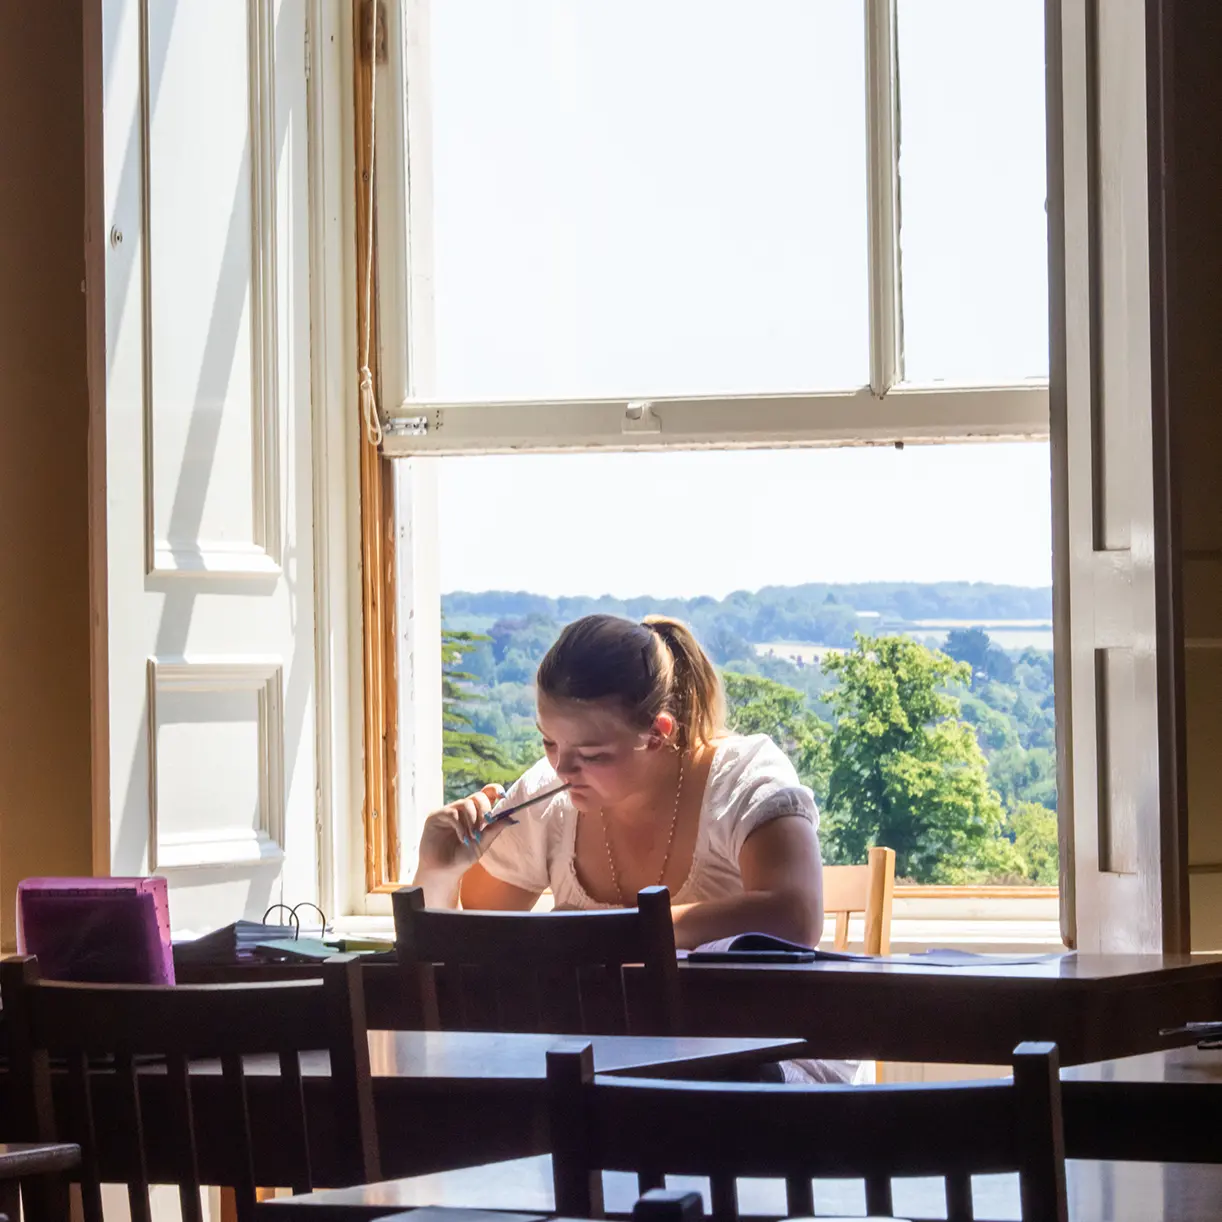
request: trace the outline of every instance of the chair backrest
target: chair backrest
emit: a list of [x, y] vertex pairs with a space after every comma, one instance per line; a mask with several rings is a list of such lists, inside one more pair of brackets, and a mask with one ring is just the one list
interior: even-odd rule
[[602, 1217], [602, 1170], [637, 1172], [641, 1193], [663, 1186], [665, 1174], [709, 1176], [713, 1219], [737, 1219], [737, 1177], [785, 1178], [788, 1217], [814, 1214], [812, 1178], [864, 1178], [867, 1215], [892, 1215], [891, 1176], [942, 1176], [945, 1180], [949, 1222], [971, 1222], [971, 1174], [1019, 1171], [1023, 1218], [1031, 1222], [1064, 1222], [1067, 1216], [1058, 1059], [1055, 1044], [1022, 1044], [1014, 1052], [1014, 1079], [922, 1085], [848, 1086], [686, 1082], [594, 1076], [592, 1049], [576, 1043], [548, 1053], [549, 1102], [556, 1213], [576, 1217]]
[[865, 914], [864, 951], [872, 955], [885, 955], [890, 953], [891, 922], [895, 867], [895, 851], [889, 848], [873, 847], [868, 850], [868, 864], [851, 866], [824, 866], [823, 873], [824, 911], [836, 916], [834, 947], [839, 951], [848, 947], [849, 915], [859, 911]]
[[[326, 1051], [331, 1059], [325, 1155], [330, 1178], [352, 1185], [380, 1179], [366, 1024], [358, 962], [350, 956], [325, 962], [321, 979], [269, 983], [162, 986], [85, 984], [41, 981], [35, 958], [11, 958], [0, 963], [0, 985], [9, 1055], [9, 1082], [21, 1125], [34, 1140], [68, 1139], [80, 1144], [82, 1197], [86, 1222], [102, 1222], [100, 1151], [129, 1170], [128, 1191], [132, 1222], [150, 1222], [150, 1160], [157, 1182], [177, 1183], [184, 1222], [201, 1222], [200, 1182], [233, 1187], [240, 1222], [252, 1221], [257, 1197], [247, 1073], [257, 1071], [261, 1098], [274, 1094], [268, 1114], [275, 1117], [275, 1147], [296, 1192], [315, 1187], [300, 1054]], [[164, 1091], [173, 1131], [146, 1131], [141, 1099]], [[52, 1107], [52, 1085], [64, 1064], [69, 1107]], [[220, 1074], [191, 1073], [191, 1062], [220, 1059]], [[199, 1100], [207, 1083], [217, 1104], [201, 1122]], [[225, 1178], [201, 1180], [201, 1153], [215, 1170], [221, 1163]], [[261, 1056], [275, 1062], [244, 1064], [244, 1057]]]
[[[679, 1029], [679, 978], [669, 894], [665, 886], [642, 889], [635, 909], [570, 912], [473, 912], [426, 908], [421, 888], [400, 889], [392, 898], [405, 1008], [416, 1009], [425, 1028], [590, 1034], [676, 1034]], [[622, 969], [627, 964], [643, 964], [644, 988], [635, 990], [629, 1007]]]

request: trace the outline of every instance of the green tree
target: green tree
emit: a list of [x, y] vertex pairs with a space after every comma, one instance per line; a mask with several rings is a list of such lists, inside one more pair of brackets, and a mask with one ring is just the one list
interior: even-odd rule
[[1059, 852], [1057, 818], [1056, 812], [1034, 802], [1024, 802], [1017, 805], [1007, 816], [1006, 823], [1007, 831], [1013, 835], [1015, 848], [1022, 862], [1024, 881], [1047, 885], [1056, 885], [1059, 880]]
[[490, 639], [486, 635], [443, 628], [441, 645], [442, 667], [442, 765], [445, 801], [452, 802], [490, 783], [509, 784], [520, 774], [521, 769], [512, 755], [503, 748], [495, 737], [476, 731], [468, 706], [486, 697], [470, 689], [475, 677], [463, 668], [464, 659]]
[[1056, 811], [1057, 805], [1057, 783], [1055, 753], [1043, 747], [1025, 750], [1021, 746], [1013, 745], [996, 752], [989, 763], [989, 782], [999, 794], [1007, 810], [1013, 810], [1023, 803], [1033, 803]]
[[827, 792], [828, 774], [828, 725], [807, 707], [802, 692], [762, 676], [725, 671], [723, 677], [727, 700], [727, 721], [729, 728], [742, 735], [766, 734], [785, 752], [793, 764], [802, 783], [810, 787], [821, 802]]
[[825, 843], [829, 860], [862, 862], [870, 845], [881, 844], [896, 849], [898, 874], [925, 883], [982, 880], [1014, 865], [1012, 847], [1001, 842], [1003, 814], [1000, 800], [989, 784], [986, 763], [972, 727], [959, 718], [959, 702], [944, 689], [970, 682], [970, 667], [903, 636], [869, 638], [859, 634], [851, 651], [825, 658], [822, 666], [840, 681], [828, 698], [838, 718], [831, 740]]
[[985, 702], [972, 695], [965, 695], [961, 701], [961, 717], [974, 726], [980, 746], [987, 752], [995, 752], [1008, 747], [1017, 747], [1018, 735], [1010, 717], [989, 707]]

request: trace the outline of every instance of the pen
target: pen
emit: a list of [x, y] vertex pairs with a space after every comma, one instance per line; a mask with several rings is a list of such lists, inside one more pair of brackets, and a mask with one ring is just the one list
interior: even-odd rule
[[565, 791], [570, 787], [570, 783], [565, 783], [553, 789], [543, 792], [510, 807], [498, 810], [494, 808], [485, 818], [485, 827], [495, 825], [509, 818], [519, 811], [538, 803], [549, 799]]

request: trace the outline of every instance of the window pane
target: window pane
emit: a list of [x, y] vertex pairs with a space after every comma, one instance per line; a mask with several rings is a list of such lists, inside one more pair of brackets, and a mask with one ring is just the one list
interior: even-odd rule
[[[821, 802], [824, 858], [837, 862], [862, 859], [874, 785], [847, 769], [833, 775], [819, 740], [888, 780], [887, 842], [899, 852], [898, 875], [919, 882], [1056, 883], [1056, 756], [1052, 653], [1049, 449], [1045, 443], [908, 447], [488, 456], [417, 460], [437, 463], [437, 537], [444, 674], [440, 768], [447, 797], [457, 797], [493, 780], [507, 785], [540, 757], [533, 684], [537, 666], [565, 623], [595, 611], [639, 618], [654, 611], [690, 622], [728, 684], [732, 728], [771, 734]], [[897, 741], [881, 722], [861, 737], [858, 702], [880, 682], [908, 667], [902, 700], [907, 717], [920, 684], [950, 689], [959, 701], [936, 719], [970, 726], [936, 743], [917, 722]], [[947, 784], [911, 772], [913, 752], [940, 761]], [[863, 651], [876, 659], [853, 680], [839, 659]], [[491, 513], [477, 489], [514, 489]], [[864, 638], [910, 638], [884, 656]], [[950, 676], [929, 650], [943, 651], [966, 665]], [[729, 514], [708, 508], [712, 488], [724, 490]], [[410, 878], [412, 837], [403, 835]], [[403, 590], [403, 623], [413, 605]]]
[[868, 280], [865, 171], [863, 12], [860, 0], [446, 0], [429, 6], [424, 69], [411, 81], [413, 254], [434, 269], [413, 300], [414, 395], [446, 399], [626, 396], [843, 389], [868, 382]]
[[1043, 2], [1036, 0], [899, 0], [902, 231], [901, 236], [906, 379], [993, 382], [1048, 376], [1046, 189]]

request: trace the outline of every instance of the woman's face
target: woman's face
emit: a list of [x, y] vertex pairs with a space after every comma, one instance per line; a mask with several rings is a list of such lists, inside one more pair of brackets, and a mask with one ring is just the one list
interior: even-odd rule
[[579, 811], [596, 811], [646, 789], [665, 742], [665, 735], [673, 731], [669, 718], [663, 715], [651, 730], [644, 731], [629, 722], [616, 701], [556, 701], [541, 693], [537, 701], [537, 719], [547, 757], [560, 779], [570, 784], [570, 797]]

